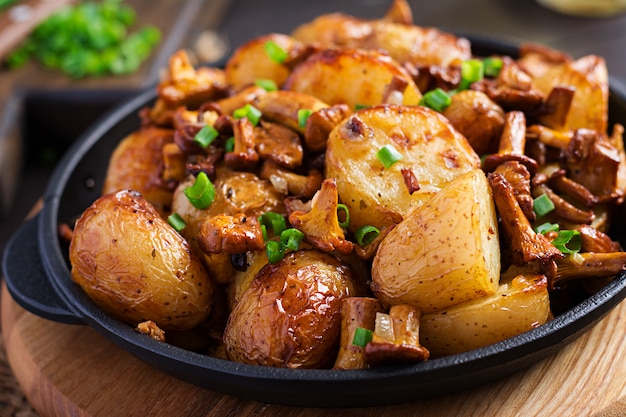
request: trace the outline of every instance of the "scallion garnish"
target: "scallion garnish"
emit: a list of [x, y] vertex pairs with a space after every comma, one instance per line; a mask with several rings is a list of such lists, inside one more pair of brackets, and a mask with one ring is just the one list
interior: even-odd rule
[[352, 344], [363, 348], [372, 340], [373, 336], [373, 331], [358, 326], [355, 330], [353, 339]]
[[468, 88], [472, 83], [483, 79], [484, 75], [484, 68], [483, 61], [476, 59], [469, 59], [462, 62], [461, 71], [461, 82], [458, 90], [464, 90]]
[[555, 223], [546, 222], [536, 227], [535, 230], [538, 233], [544, 234], [544, 235], [550, 232], [555, 232], [559, 231], [559, 224]]
[[219, 135], [219, 133], [214, 127], [206, 125], [194, 136], [194, 142], [198, 143], [202, 148], [207, 148]]
[[577, 253], [581, 250], [582, 242], [579, 231], [575, 230], [561, 230], [556, 237], [551, 243], [564, 254], [572, 254]]
[[268, 40], [264, 45], [265, 51], [270, 59], [274, 62], [280, 64], [284, 63], [288, 56], [288, 52], [286, 51], [275, 42], [272, 40]]
[[226, 152], [233, 152], [234, 150], [235, 139], [234, 137], [230, 137], [225, 141], [224, 146], [225, 153]]
[[308, 109], [299, 109], [297, 114], [298, 120], [298, 124], [300, 128], [305, 128], [308, 119], [312, 113], [312, 110]]
[[285, 219], [281, 214], [273, 212], [267, 212], [259, 216], [258, 220], [261, 225], [265, 225], [267, 229], [267, 227], [271, 227], [272, 231], [274, 235], [279, 236], [286, 228], [286, 223]]
[[184, 193], [195, 208], [201, 209], [205, 209], [210, 206], [214, 199], [215, 195], [215, 189], [207, 174], [201, 171], [198, 175], [193, 185], [184, 189]]
[[169, 215], [167, 219], [169, 224], [177, 231], [179, 232], [183, 230], [186, 226], [186, 224], [183, 218], [177, 213], [171, 213], [173, 214]]
[[358, 104], [355, 104], [355, 111], [356, 111], [370, 107], [369, 105], [360, 104], [356, 103]]
[[255, 126], [257, 125], [261, 117], [261, 111], [255, 107], [248, 103], [244, 106], [235, 110], [233, 113], [233, 117], [236, 119], [246, 118]]
[[344, 204], [338, 204], [337, 207], [337, 211], [339, 222], [339, 226], [344, 229], [348, 229], [350, 222], [350, 215], [348, 207]]
[[555, 208], [554, 204], [546, 194], [543, 194], [533, 200], [533, 210], [539, 218], [550, 212]]
[[357, 243], [361, 246], [365, 246], [372, 242], [380, 233], [380, 230], [375, 227], [371, 225], [360, 226], [354, 233]]
[[278, 89], [277, 85], [276, 84], [273, 80], [269, 79], [259, 79], [255, 81], [255, 85], [256, 85], [262, 88], [268, 92], [277, 91]]
[[402, 154], [401, 154], [391, 145], [385, 145], [377, 151], [376, 156], [378, 160], [382, 163], [385, 168], [388, 168], [403, 158]]
[[502, 69], [504, 64], [502, 59], [498, 57], [488, 57], [483, 60], [484, 72], [484, 76], [489, 77], [497, 77]]
[[304, 233], [299, 230], [295, 228], [288, 228], [280, 233], [280, 240], [282, 244], [285, 248], [296, 252], [299, 248], [300, 241], [305, 237]]
[[441, 112], [447, 108], [451, 103], [451, 99], [450, 95], [440, 88], [436, 88], [424, 94], [419, 103], [419, 105], [425, 106], [430, 108], [436, 111]]
[[270, 240], [266, 242], [266, 252], [268, 259], [269, 263], [274, 263], [278, 262], [283, 259], [284, 255], [284, 247], [282, 243], [277, 241]]

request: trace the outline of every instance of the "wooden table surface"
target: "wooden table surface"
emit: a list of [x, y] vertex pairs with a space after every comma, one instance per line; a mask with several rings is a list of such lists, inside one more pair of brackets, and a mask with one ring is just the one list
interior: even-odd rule
[[[305, 409], [263, 404], [222, 395], [179, 381], [143, 363], [105, 339], [90, 327], [65, 325], [44, 320], [25, 311], [14, 302], [3, 287], [2, 296], [2, 334], [10, 363], [29, 400], [42, 416], [142, 416], [146, 415], [233, 416], [319, 416], [324, 415], [361, 416], [476, 416], [625, 416], [626, 409], [626, 302], [622, 304], [589, 332], [557, 354], [509, 378], [456, 395], [397, 406], [341, 410]], [[60, 91], [100, 91], [108, 89], [137, 90], [155, 82], [171, 51], [179, 47], [189, 47], [205, 28], [216, 29], [233, 48], [254, 36], [271, 31], [287, 33], [298, 24], [324, 12], [341, 11], [364, 17], [381, 17], [390, 2], [365, 0], [320, 0], [296, 3], [285, 0], [265, 0], [261, 8], [256, 0], [190, 0], [185, 2], [130, 0], [137, 9], [140, 23], [157, 24], [167, 37], [154, 55], [137, 73], [129, 76], [74, 81], [31, 64], [18, 72], [0, 72], [0, 113], [16, 92], [32, 89]], [[626, 85], [626, 15], [603, 19], [587, 19], [562, 16], [542, 8], [533, 1], [503, 0], [441, 0], [430, 2], [411, 1], [416, 24], [438, 27], [460, 33], [493, 37], [513, 42], [530, 41], [541, 42], [566, 51], [577, 57], [591, 53], [603, 55], [616, 82]], [[6, 129], [7, 118], [0, 117], [0, 146]]]

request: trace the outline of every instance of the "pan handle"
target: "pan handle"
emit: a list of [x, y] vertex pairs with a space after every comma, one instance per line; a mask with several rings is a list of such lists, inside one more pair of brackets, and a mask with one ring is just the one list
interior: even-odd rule
[[23, 224], [14, 234], [7, 245], [3, 254], [2, 265], [3, 276], [10, 294], [17, 303], [30, 312], [47, 319], [68, 324], [78, 324], [83, 322], [67, 306], [60, 298], [50, 282], [43, 265], [37, 242], [38, 215]]

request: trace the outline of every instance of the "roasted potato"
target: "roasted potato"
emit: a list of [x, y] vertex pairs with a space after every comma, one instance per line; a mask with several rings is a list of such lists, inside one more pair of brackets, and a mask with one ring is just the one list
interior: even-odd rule
[[433, 358], [460, 353], [498, 342], [525, 332], [547, 322], [550, 317], [550, 305], [546, 277], [538, 274], [525, 276], [520, 274], [511, 280], [504, 280], [493, 295], [467, 301], [444, 310], [422, 316], [420, 326], [420, 342], [431, 351]]
[[394, 97], [394, 104], [417, 105], [421, 98], [421, 93], [408, 73], [396, 62], [387, 55], [377, 51], [370, 51], [354, 49], [328, 49], [312, 55], [303, 63], [296, 67], [284, 84], [284, 89], [309, 94], [330, 105], [345, 104], [354, 109], [360, 106], [369, 106], [383, 103], [385, 91], [396, 77], [404, 83], [405, 87], [398, 91], [400, 95], [398, 100]]
[[[327, 142], [325, 176], [336, 179], [340, 202], [349, 208], [351, 218], [350, 227], [353, 231], [364, 225], [373, 225], [379, 228], [397, 223], [413, 209], [421, 205], [459, 175], [478, 168], [480, 160], [467, 141], [442, 115], [427, 108], [414, 106], [396, 106], [388, 105], [361, 109], [345, 120], [332, 131]], [[403, 158], [387, 169], [376, 156], [379, 150], [388, 145], [393, 146]], [[419, 190], [408, 189], [402, 170], [409, 170], [418, 183]]]
[[278, 367], [301, 368], [316, 368], [332, 366], [335, 359], [337, 345], [341, 327], [340, 307], [343, 299], [361, 293], [361, 286], [349, 267], [330, 255], [314, 250], [289, 252], [281, 262], [263, 267], [248, 288], [241, 296], [230, 316], [223, 336], [229, 359], [246, 363]]
[[161, 213], [165, 213], [171, 204], [172, 192], [164, 186], [160, 168], [163, 164], [163, 148], [166, 144], [173, 143], [174, 131], [156, 127], [147, 127], [130, 134], [119, 143], [110, 158], [103, 188], [102, 194], [107, 194], [125, 189], [131, 189], [137, 191]]
[[186, 330], [198, 325], [207, 318], [212, 306], [213, 285], [202, 263], [194, 254], [187, 241], [168, 224], [159, 214], [138, 192], [124, 190], [102, 196], [89, 207], [76, 222], [69, 250], [72, 280], [78, 284], [96, 304], [116, 318], [132, 325], [151, 319], [163, 330]]
[[500, 251], [497, 218], [490, 187], [483, 171], [473, 170], [456, 178], [422, 206], [415, 209], [382, 240], [373, 261], [371, 287], [378, 298], [388, 305], [409, 304], [427, 313], [443, 310], [458, 303], [494, 293], [497, 289], [500, 275]]

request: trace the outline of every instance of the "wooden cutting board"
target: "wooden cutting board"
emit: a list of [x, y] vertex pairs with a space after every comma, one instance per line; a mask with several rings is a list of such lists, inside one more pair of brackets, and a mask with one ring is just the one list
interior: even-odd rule
[[622, 303], [590, 331], [556, 354], [511, 377], [458, 394], [404, 404], [382, 407], [341, 409], [299, 408], [265, 404], [220, 394], [188, 384], [165, 374], [144, 363], [110, 342], [90, 327], [60, 324], [43, 319], [24, 310], [15, 303], [3, 283], [1, 303], [3, 338], [10, 364], [28, 399], [41, 416], [169, 416], [289, 416], [293, 417], [342, 416], [426, 416], [430, 417], [519, 416], [567, 416], [626, 417], [626, 302]]

